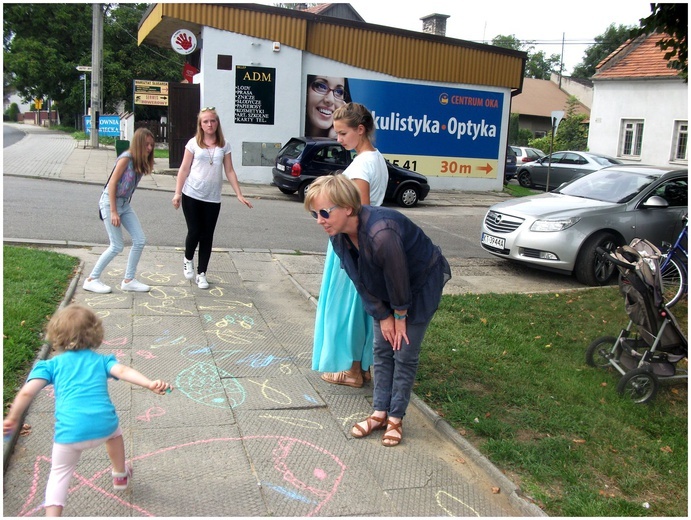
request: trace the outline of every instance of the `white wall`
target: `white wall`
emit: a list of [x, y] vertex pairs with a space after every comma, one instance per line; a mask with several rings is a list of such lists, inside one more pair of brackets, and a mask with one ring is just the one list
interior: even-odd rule
[[[201, 72], [194, 77], [194, 82], [200, 84], [201, 106], [216, 106], [225, 136], [230, 141], [233, 151], [233, 162], [241, 182], [269, 184], [272, 180], [271, 167], [261, 166], [242, 166], [242, 142], [286, 143], [290, 138], [304, 134], [306, 78], [307, 74], [319, 74], [385, 81], [393, 81], [499, 92], [504, 94], [503, 132], [501, 137], [499, 165], [504, 165], [510, 104], [510, 90], [506, 89], [460, 84], [443, 84], [399, 79], [392, 76], [347, 65], [298, 50], [282, 44], [279, 52], [273, 52], [271, 41], [205, 27], [202, 33]], [[234, 124], [235, 77], [237, 65], [275, 68], [276, 103], [274, 125]], [[471, 178], [433, 177], [428, 175], [428, 180], [432, 189], [459, 189], [477, 191], [502, 191], [504, 178], [498, 177], [493, 179]], [[232, 56], [233, 70], [217, 70], [217, 58], [219, 54]]]
[[[636, 81], [595, 81], [593, 104], [591, 111], [588, 145], [590, 151], [596, 152], [618, 157], [622, 119], [641, 119], [644, 123], [643, 139], [639, 163], [660, 166], [681, 165], [670, 161], [675, 121], [688, 120], [688, 85], [676, 80], [638, 80]], [[635, 161], [627, 160], [629, 164]]]

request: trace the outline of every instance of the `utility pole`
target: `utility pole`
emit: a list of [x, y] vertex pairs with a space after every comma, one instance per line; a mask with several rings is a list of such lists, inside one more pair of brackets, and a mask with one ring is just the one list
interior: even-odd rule
[[93, 4], [92, 29], [92, 73], [91, 96], [91, 144], [92, 148], [99, 148], [99, 120], [101, 112], [101, 106], [102, 102], [101, 97], [101, 86], [103, 70], [102, 66], [103, 62], [102, 52], [103, 46], [103, 13], [101, 4]]

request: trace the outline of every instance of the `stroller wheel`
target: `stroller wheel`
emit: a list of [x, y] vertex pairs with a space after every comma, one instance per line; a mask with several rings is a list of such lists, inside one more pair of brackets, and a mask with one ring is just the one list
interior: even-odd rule
[[617, 390], [623, 397], [628, 398], [639, 404], [647, 403], [653, 400], [656, 395], [659, 385], [658, 379], [651, 371], [649, 367], [640, 367], [626, 373], [620, 380], [617, 386]]
[[605, 336], [595, 340], [588, 346], [585, 357], [586, 362], [589, 366], [601, 368], [605, 369], [611, 366], [609, 360], [613, 359], [617, 360], [620, 356], [622, 349], [616, 338], [611, 336]]

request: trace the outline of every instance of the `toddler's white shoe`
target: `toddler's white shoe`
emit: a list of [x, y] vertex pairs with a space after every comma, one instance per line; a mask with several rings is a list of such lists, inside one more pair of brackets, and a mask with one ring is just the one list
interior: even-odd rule
[[148, 292], [152, 288], [148, 285], [142, 283], [135, 279], [133, 279], [129, 282], [123, 281], [120, 286], [121, 290], [125, 291], [140, 292]]
[[184, 258], [183, 268], [183, 272], [186, 279], [191, 280], [194, 278], [194, 265], [192, 260], [188, 260]]
[[109, 293], [112, 291], [111, 287], [103, 283], [100, 279], [96, 278], [90, 280], [87, 278], [84, 282], [83, 289], [91, 292], [104, 294]]
[[196, 277], [196, 282], [199, 288], [202, 289], [208, 289], [209, 287], [209, 283], [207, 282], [206, 275], [205, 273], [199, 273]]

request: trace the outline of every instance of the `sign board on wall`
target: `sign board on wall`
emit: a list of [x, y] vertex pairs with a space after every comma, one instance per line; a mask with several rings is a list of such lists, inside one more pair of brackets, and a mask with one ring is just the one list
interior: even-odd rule
[[[316, 76], [328, 82], [329, 89], [322, 88], [323, 95], [334, 101], [333, 109], [351, 100], [364, 105], [373, 113], [376, 131], [376, 146], [390, 161], [429, 176], [496, 178], [503, 170], [498, 163], [501, 125], [504, 95], [498, 92], [360, 79]], [[310, 115], [310, 97], [315, 90], [308, 83], [306, 120]], [[342, 85], [347, 92], [332, 91]]]
[[236, 69], [235, 98], [235, 124], [258, 124], [273, 125], [275, 108], [275, 68], [253, 67], [237, 65]]
[[[120, 136], [120, 117], [116, 115], [106, 115], [104, 116], [100, 116], [98, 121], [99, 125], [98, 132], [99, 136]], [[90, 135], [91, 131], [91, 116], [85, 116], [85, 132]]]
[[139, 80], [133, 80], [134, 88], [134, 104], [145, 105], [168, 106], [168, 82], [159, 81]]

